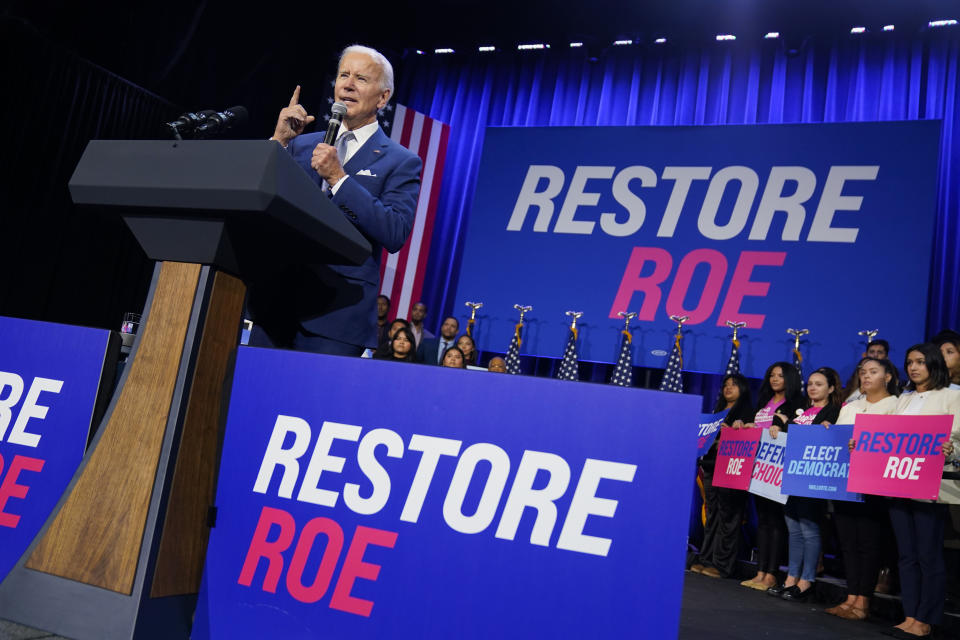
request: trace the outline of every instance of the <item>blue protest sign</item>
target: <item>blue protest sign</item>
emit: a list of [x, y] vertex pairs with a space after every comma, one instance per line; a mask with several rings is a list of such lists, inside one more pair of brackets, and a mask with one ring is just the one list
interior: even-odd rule
[[104, 368], [110, 331], [0, 317], [0, 581], [12, 569], [42, 527], [67, 486], [83, 456]]
[[[875, 277], [898, 295], [897, 310], [878, 317], [871, 291], [857, 287], [832, 301], [830, 315], [802, 303], [797, 282], [833, 280], [835, 274], [855, 272], [892, 238], [909, 245], [927, 248], [933, 239], [940, 123], [935, 121], [684, 127], [573, 127], [491, 128], [487, 130], [455, 300], [483, 300], [476, 339], [479, 349], [505, 351], [517, 320], [514, 303], [529, 305], [521, 349], [531, 355], [560, 357], [568, 330], [565, 309], [581, 310], [579, 358], [614, 363], [618, 354], [622, 310], [639, 313], [632, 323], [636, 365], [664, 368], [676, 328], [669, 315], [689, 316], [684, 328], [683, 355], [685, 370], [721, 372], [729, 354], [729, 320], [748, 323], [740, 338], [741, 369], [746, 376], [760, 377], [771, 362], [784, 359], [793, 344], [785, 328], [802, 326], [811, 332], [802, 349], [807, 360], [856, 361], [863, 349], [855, 330], [881, 322], [888, 335], [923, 335], [927, 303], [926, 283], [930, 266], [930, 251], [886, 256], [876, 267]], [[490, 259], [491, 249], [506, 259]]]
[[818, 425], [791, 425], [789, 433], [789, 439], [784, 456], [784, 469], [783, 492], [789, 495], [849, 501], [863, 501], [862, 494], [847, 492], [850, 456], [848, 444], [853, 435], [853, 425], [832, 425], [828, 428]]
[[701, 414], [698, 426], [698, 457], [706, 455], [713, 443], [717, 438], [721, 427], [728, 412], [723, 410], [723, 412], [711, 414]]
[[[237, 356], [216, 497], [217, 519], [210, 538], [204, 580], [193, 635], [196, 640], [278, 637], [386, 638], [490, 638], [627, 637], [642, 629], [653, 638], [677, 636], [687, 522], [690, 507], [689, 478], [697, 447], [691, 425], [699, 416], [700, 397], [520, 376], [242, 347]], [[657, 580], [637, 579], [639, 570]]]

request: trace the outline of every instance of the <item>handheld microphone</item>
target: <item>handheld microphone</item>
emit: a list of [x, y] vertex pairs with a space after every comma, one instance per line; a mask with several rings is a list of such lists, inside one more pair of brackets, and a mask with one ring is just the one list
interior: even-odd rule
[[180, 117], [173, 121], [165, 124], [176, 139], [181, 140], [183, 135], [188, 135], [193, 133], [197, 127], [207, 120], [211, 116], [217, 112], [211, 110], [203, 110], [205, 111], [183, 113]]
[[206, 136], [213, 135], [224, 132], [232, 128], [245, 125], [249, 118], [248, 110], [242, 106], [233, 106], [221, 112], [214, 112], [208, 116], [203, 122], [196, 127], [195, 131], [198, 136]]
[[347, 108], [345, 104], [341, 102], [335, 102], [331, 107], [331, 115], [329, 121], [328, 128], [324, 140], [324, 144], [333, 145], [342, 122], [342, 118], [347, 114]]

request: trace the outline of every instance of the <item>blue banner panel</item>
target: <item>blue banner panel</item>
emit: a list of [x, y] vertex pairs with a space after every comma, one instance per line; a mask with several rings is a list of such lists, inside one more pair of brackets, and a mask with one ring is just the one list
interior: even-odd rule
[[711, 414], [702, 414], [697, 426], [698, 430], [698, 457], [706, 455], [714, 442], [718, 436], [724, 420], [729, 411], [722, 411], [722, 412]]
[[104, 330], [0, 317], [0, 580], [6, 577], [42, 527], [70, 481], [83, 456], [94, 410], [110, 334]]
[[[722, 373], [730, 350], [728, 320], [748, 323], [741, 337], [741, 370], [757, 378], [771, 362], [790, 358], [793, 341], [786, 328], [810, 329], [801, 351], [808, 361], [828, 362], [848, 373], [865, 348], [858, 330], [880, 327], [882, 336], [910, 343], [923, 337], [935, 206], [940, 123], [936, 121], [905, 122], [683, 127], [602, 127], [488, 128], [456, 295], [458, 309], [467, 300], [484, 302], [476, 324], [476, 342], [482, 350], [506, 351], [518, 317], [513, 304], [531, 305], [521, 350], [529, 355], [561, 357], [567, 333], [567, 310], [584, 311], [580, 321], [580, 359], [607, 362], [617, 361], [622, 310], [639, 313], [632, 324], [635, 364], [664, 368], [676, 326], [669, 315], [688, 316], [683, 341], [684, 370]], [[915, 247], [916, 251], [883, 251], [895, 241], [897, 247]], [[888, 305], [877, 308], [879, 286]], [[821, 312], [829, 299], [829, 315]]]
[[818, 425], [791, 425], [789, 432], [789, 439], [784, 456], [784, 476], [782, 490], [787, 495], [850, 501], [863, 501], [862, 494], [847, 492], [847, 482], [849, 474], [850, 452], [847, 444], [853, 437], [853, 425], [832, 425], [828, 428]]
[[698, 443], [691, 425], [699, 418], [700, 397], [607, 386], [398, 363], [241, 347], [237, 357], [217, 491], [217, 523], [210, 536], [204, 582], [192, 637], [197, 640], [251, 638], [550, 638], [675, 637], [678, 629], [687, 522], [690, 506], [689, 481]]

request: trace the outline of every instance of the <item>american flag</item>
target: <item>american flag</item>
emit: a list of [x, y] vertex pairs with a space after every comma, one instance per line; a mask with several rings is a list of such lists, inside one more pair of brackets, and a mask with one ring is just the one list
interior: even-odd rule
[[725, 375], [737, 374], [740, 373], [740, 360], [739, 347], [740, 345], [739, 340], [735, 339], [732, 342], [731, 353], [725, 371]]
[[517, 323], [514, 334], [507, 351], [505, 360], [506, 368], [506, 372], [510, 374], [520, 374], [520, 369], [519, 349], [521, 342], [520, 336], [523, 325], [522, 323]]
[[579, 380], [579, 374], [577, 348], [577, 330], [571, 327], [563, 359], [558, 372], [558, 379], [575, 381]]
[[611, 384], [628, 387], [632, 386], [632, 351], [631, 347], [632, 339], [629, 330], [622, 330], [623, 337], [621, 342], [621, 346], [618, 359], [610, 381]]
[[682, 352], [680, 344], [681, 336], [676, 334], [673, 347], [663, 377], [659, 390], [683, 393], [682, 373]]
[[391, 299], [390, 317], [407, 318], [412, 307], [421, 297], [440, 189], [450, 131], [450, 126], [399, 104], [393, 107], [394, 119], [380, 121], [390, 138], [418, 154], [423, 162], [420, 193], [414, 224], [411, 234], [401, 251], [395, 254], [388, 254], [384, 249], [380, 270], [381, 284], [380, 293]]

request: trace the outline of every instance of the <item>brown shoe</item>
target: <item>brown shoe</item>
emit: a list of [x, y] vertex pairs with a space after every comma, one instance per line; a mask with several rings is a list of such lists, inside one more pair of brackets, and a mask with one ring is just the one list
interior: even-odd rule
[[714, 567], [706, 567], [701, 573], [705, 576], [713, 578], [722, 578], [722, 574]]
[[861, 621], [867, 619], [868, 613], [865, 609], [854, 607], [850, 607], [836, 614], [843, 619]]
[[691, 572], [698, 573], [703, 573], [705, 566], [701, 564], [697, 563], [692, 565], [691, 565], [689, 569]]

